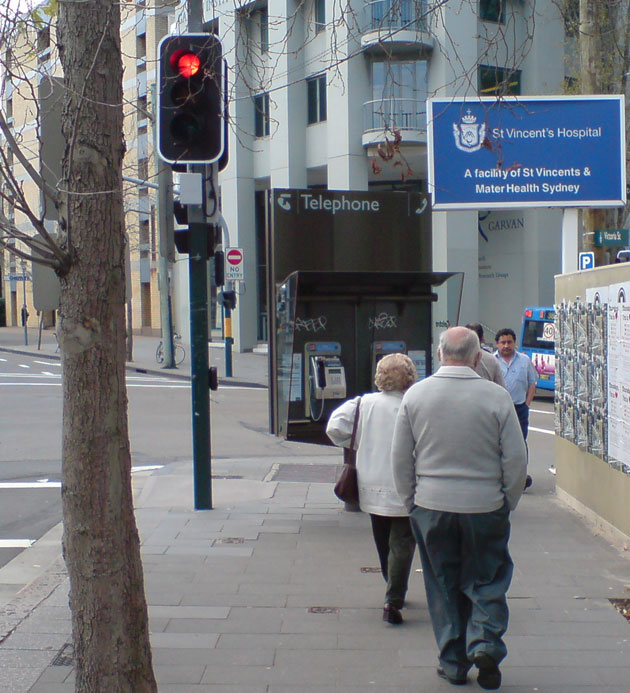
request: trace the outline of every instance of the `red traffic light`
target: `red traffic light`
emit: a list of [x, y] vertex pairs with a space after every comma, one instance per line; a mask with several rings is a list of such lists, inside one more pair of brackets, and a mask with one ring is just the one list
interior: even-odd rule
[[188, 51], [180, 50], [172, 54], [170, 60], [173, 71], [186, 78], [190, 78], [197, 74], [201, 66], [201, 59], [197, 54]]
[[183, 34], [164, 37], [158, 47], [158, 154], [169, 163], [212, 163], [221, 158], [225, 147], [224, 106], [224, 80], [221, 42], [212, 34]]

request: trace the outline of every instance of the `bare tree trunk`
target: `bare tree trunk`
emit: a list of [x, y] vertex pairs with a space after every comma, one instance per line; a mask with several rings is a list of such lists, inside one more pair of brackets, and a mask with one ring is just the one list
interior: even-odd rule
[[63, 170], [61, 219], [66, 248], [71, 254], [71, 268], [62, 281], [60, 341], [63, 361], [63, 474], [64, 554], [69, 574], [77, 691], [109, 691], [139, 693], [157, 690], [152, 668], [139, 539], [133, 511], [124, 365], [125, 361], [125, 256], [122, 195], [122, 67], [120, 49], [120, 9], [115, 0], [85, 0], [59, 3], [58, 39], [67, 92], [61, 126], [66, 143]]
[[[580, 76], [583, 94], [596, 94], [600, 92], [599, 68], [601, 64], [600, 46], [600, 29], [597, 19], [597, 5], [595, 0], [579, 0], [579, 18], [580, 22], [579, 45], [581, 60]], [[594, 252], [596, 267], [604, 264], [603, 248], [594, 246], [594, 233], [596, 229], [606, 229], [606, 210], [595, 208], [584, 208], [582, 213], [583, 229], [583, 250]]]

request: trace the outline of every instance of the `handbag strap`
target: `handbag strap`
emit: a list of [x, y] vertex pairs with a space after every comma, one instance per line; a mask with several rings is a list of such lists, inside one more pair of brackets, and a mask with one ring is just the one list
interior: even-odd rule
[[355, 449], [355, 443], [357, 427], [359, 418], [361, 398], [359, 398], [357, 402], [357, 406], [356, 406], [354, 418], [353, 427], [350, 444], [350, 449]]

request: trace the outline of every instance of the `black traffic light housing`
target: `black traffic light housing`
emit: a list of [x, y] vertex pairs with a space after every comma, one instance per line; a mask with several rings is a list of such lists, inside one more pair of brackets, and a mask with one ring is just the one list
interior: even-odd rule
[[224, 123], [223, 64], [221, 43], [214, 34], [186, 34], [162, 38], [158, 48], [159, 77], [158, 82], [158, 153], [163, 160], [172, 164], [195, 164], [212, 163], [220, 159], [224, 150]]
[[223, 286], [225, 283], [225, 260], [223, 251], [216, 251], [214, 255], [214, 280], [215, 286]]
[[189, 254], [190, 242], [190, 234], [195, 233], [207, 233], [207, 245], [208, 243], [207, 258], [214, 256], [216, 246], [218, 243], [218, 228], [214, 225], [203, 223], [190, 223], [187, 229], [175, 229], [174, 234], [174, 243], [179, 253], [184, 254]]
[[218, 295], [218, 300], [220, 304], [225, 308], [232, 310], [234, 310], [237, 302], [236, 293], [234, 290], [220, 291]]

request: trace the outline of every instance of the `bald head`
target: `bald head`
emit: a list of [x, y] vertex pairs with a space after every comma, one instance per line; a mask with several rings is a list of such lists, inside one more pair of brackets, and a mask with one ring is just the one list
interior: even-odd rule
[[442, 365], [451, 366], [468, 366], [475, 369], [480, 357], [480, 343], [476, 333], [466, 327], [460, 326], [447, 329], [440, 336], [438, 352], [438, 357]]

